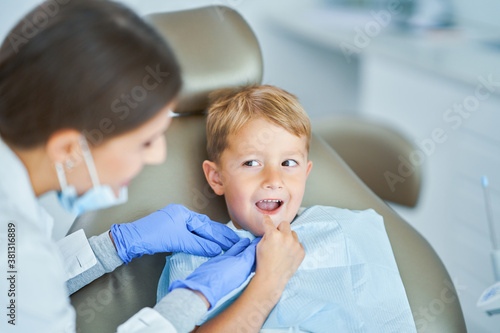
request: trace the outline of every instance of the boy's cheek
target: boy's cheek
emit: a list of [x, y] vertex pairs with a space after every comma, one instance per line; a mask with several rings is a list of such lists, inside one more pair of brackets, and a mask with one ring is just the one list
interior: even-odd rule
[[256, 237], [260, 237], [264, 235], [264, 229], [262, 224], [258, 223], [254, 223], [246, 226], [242, 226], [243, 228], [251, 233]]
[[254, 236], [259, 237], [263, 236], [264, 232], [263, 219], [260, 219], [256, 221], [251, 225], [250, 231]]

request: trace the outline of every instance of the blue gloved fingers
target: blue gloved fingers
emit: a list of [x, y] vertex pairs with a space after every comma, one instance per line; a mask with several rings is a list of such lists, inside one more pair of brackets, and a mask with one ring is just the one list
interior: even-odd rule
[[234, 231], [223, 224], [211, 220], [208, 216], [194, 212], [181, 205], [175, 204], [171, 204], [159, 210], [161, 211], [169, 216], [172, 221], [176, 221], [183, 220], [186, 230], [215, 243], [225, 250], [229, 248], [239, 241], [239, 238]]
[[[226, 250], [230, 248], [239, 241], [239, 237], [230, 229], [226, 226], [220, 223], [210, 221], [210, 222], [200, 226], [197, 228], [192, 230], [192, 233], [211, 241], [218, 244], [222, 249]], [[235, 240], [233, 236], [237, 236]]]
[[[207, 228], [209, 225], [213, 231], [215, 238], [214, 236], [212, 240], [216, 242], [223, 248], [227, 247], [227, 249], [231, 247], [235, 244], [240, 240], [239, 236], [232, 230], [224, 224], [216, 222], [210, 220], [208, 224], [206, 224]], [[202, 228], [202, 230], [197, 230], [195, 231], [198, 235], [207, 237], [203, 233], [205, 229], [206, 228]]]
[[183, 244], [181, 249], [179, 249], [179, 252], [183, 252], [187, 253], [201, 256], [212, 257], [218, 255], [222, 252], [222, 248], [217, 244], [211, 241], [199, 236], [190, 233], [190, 241]]
[[134, 258], [141, 255], [129, 250], [131, 248], [135, 248], [134, 243], [134, 239], [140, 239], [140, 236], [137, 231], [132, 224], [113, 224], [110, 229], [114, 244], [117, 250], [118, 255], [123, 262], [127, 264]]
[[110, 229], [110, 230], [118, 255], [122, 261], [126, 264], [130, 261], [128, 257], [128, 255], [126, 251], [126, 247], [124, 243], [123, 236], [121, 235], [121, 231], [118, 224], [113, 224]]
[[[213, 257], [221, 253], [222, 249], [219, 244], [203, 237], [200, 237], [191, 232], [190, 224], [193, 219], [193, 214], [197, 214], [183, 206], [178, 204], [171, 204], [159, 210], [158, 212], [165, 215], [157, 215], [160, 216], [165, 216], [159, 220], [164, 221], [171, 230], [166, 234], [170, 239], [175, 238], [176, 240], [176, 244], [171, 244], [165, 243], [169, 249], [169, 252], [183, 252], [196, 255]], [[199, 221], [197, 224], [201, 224]]]
[[223, 254], [223, 256], [236, 256], [249, 246], [250, 242], [251, 241], [247, 238], [243, 238], [245, 239], [242, 239], [234, 245]]
[[190, 219], [186, 221], [186, 223], [188, 230], [202, 237], [217, 243], [222, 249], [227, 250], [240, 240], [236, 233], [225, 225], [211, 220], [206, 215], [200, 214], [190, 211]]
[[258, 246], [257, 245], [260, 241], [262, 238], [263, 237], [257, 237], [251, 242], [251, 246], [252, 245]]
[[260, 241], [262, 237], [256, 237], [245, 250], [241, 252], [238, 256], [244, 257], [244, 261], [248, 262], [252, 264], [250, 272], [255, 272], [256, 266], [256, 247], [257, 245]]
[[206, 297], [212, 308], [221, 298], [242, 284], [248, 277], [255, 262], [255, 250], [260, 238], [258, 238], [251, 242], [249, 239], [243, 239], [236, 244], [223, 255], [211, 259], [205, 262], [197, 268], [185, 279], [172, 282], [168, 289], [170, 291], [176, 288], [187, 288], [200, 291]]
[[255, 260], [256, 251], [256, 247], [257, 245], [261, 239], [261, 237], [256, 237], [247, 247], [247, 248], [237, 255], [239, 256], [249, 258], [253, 257], [254, 259], [252, 260]]

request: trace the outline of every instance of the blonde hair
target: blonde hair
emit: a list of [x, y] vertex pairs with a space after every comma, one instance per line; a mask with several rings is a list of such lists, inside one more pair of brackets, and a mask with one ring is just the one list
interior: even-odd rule
[[228, 145], [228, 137], [239, 130], [249, 121], [262, 118], [284, 129], [290, 133], [299, 137], [303, 136], [307, 138], [306, 148], [309, 152], [309, 143], [311, 135], [311, 127], [309, 117], [295, 96], [279, 88], [268, 85], [250, 85], [237, 88], [220, 89], [209, 95], [210, 103], [206, 127], [207, 133], [207, 149], [209, 160], [218, 163], [222, 154]]

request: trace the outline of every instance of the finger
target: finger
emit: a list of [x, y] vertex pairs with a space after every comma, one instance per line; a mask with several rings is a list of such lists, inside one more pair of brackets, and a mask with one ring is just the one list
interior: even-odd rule
[[291, 231], [290, 222], [283, 220], [278, 226], [278, 230], [280, 230], [282, 232], [287, 233]]
[[210, 221], [210, 225], [211, 225], [215, 233], [214, 241], [219, 241], [221, 246], [227, 246], [228, 248], [232, 246], [236, 243], [240, 241], [240, 239], [238, 235], [231, 229], [225, 225], [221, 223]]
[[245, 257], [245, 261], [246, 261], [253, 265], [254, 261], [255, 261], [256, 249], [257, 244], [261, 241], [261, 237], [257, 237], [237, 256]]
[[222, 248], [216, 243], [206, 239], [198, 236], [192, 233], [190, 239], [183, 244], [181, 251], [187, 253], [202, 256], [212, 257], [218, 255], [222, 252]]
[[257, 245], [261, 239], [261, 237], [257, 237], [238, 255], [243, 256], [248, 255], [255, 251]]
[[257, 237], [250, 243], [249, 247], [250, 246], [256, 247], [258, 243], [259, 243], [262, 238], [263, 237]]
[[[249, 251], [246, 254], [248, 257], [244, 259], [248, 260], [252, 263], [251, 272], [255, 272], [256, 266], [256, 247], [262, 238], [263, 237], [256, 237], [245, 251]], [[250, 248], [251, 250], [248, 249]]]
[[291, 231], [293, 237], [298, 243], [299, 241], [299, 239], [297, 233], [295, 231]]
[[248, 247], [250, 243], [250, 240], [247, 238], [243, 238], [245, 239], [242, 239], [234, 245], [228, 250], [222, 255], [224, 256], [236, 256]]
[[210, 220], [207, 216], [193, 212], [191, 215], [191, 219], [189, 223], [189, 230], [197, 235], [207, 239], [216, 243], [223, 249], [226, 250], [233, 246], [233, 245], [239, 241], [239, 238], [236, 233], [225, 225], [214, 221]]
[[272, 232], [277, 229], [269, 215], [264, 215], [263, 224], [264, 230], [264, 234], [267, 234]]

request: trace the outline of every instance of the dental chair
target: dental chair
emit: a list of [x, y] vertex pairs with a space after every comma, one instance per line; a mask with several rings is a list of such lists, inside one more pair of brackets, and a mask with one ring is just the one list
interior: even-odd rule
[[[205, 117], [209, 93], [218, 88], [261, 82], [263, 70], [262, 58], [258, 42], [252, 31], [240, 15], [228, 7], [213, 6], [191, 10], [150, 15], [146, 18], [166, 38], [176, 54], [182, 68], [184, 85], [174, 119], [166, 134], [168, 145], [167, 162], [161, 165], [147, 167], [130, 183], [128, 203], [100, 211], [87, 212], [75, 221], [69, 233], [84, 228], [87, 238], [105, 232], [114, 223], [131, 222], [171, 203], [182, 204], [217, 221], [225, 222], [229, 220], [224, 200], [213, 193], [205, 179], [201, 165], [206, 158]], [[359, 210], [372, 208], [382, 215], [414, 318], [418, 332], [455, 333], [466, 331], [463, 315], [453, 284], [443, 264], [427, 241], [401, 218], [360, 179], [328, 144], [313, 133], [310, 149], [310, 159], [315, 163], [307, 182], [303, 206], [327, 205]], [[115, 332], [118, 325], [124, 322], [143, 307], [155, 305], [157, 284], [165, 262], [165, 253], [138, 258], [89, 284], [70, 297], [77, 312], [77, 332]], [[366, 160], [361, 164], [368, 165], [376, 161]]]
[[411, 160], [410, 155], [417, 149], [411, 142], [394, 129], [384, 124], [378, 123], [373, 120], [350, 116], [329, 116], [312, 123], [312, 127], [315, 133], [337, 152], [340, 156], [364, 183], [381, 199], [412, 208], [417, 205], [421, 187], [422, 171], [420, 166], [413, 166], [412, 172], [405, 172], [406, 177], [398, 178], [393, 175], [398, 175], [402, 159]]

